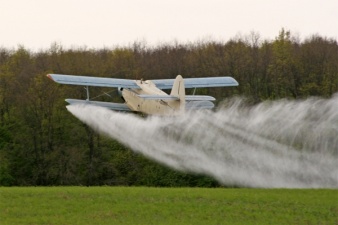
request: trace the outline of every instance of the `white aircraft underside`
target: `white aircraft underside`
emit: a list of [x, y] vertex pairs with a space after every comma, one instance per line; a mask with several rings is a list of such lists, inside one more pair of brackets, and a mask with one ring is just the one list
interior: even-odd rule
[[[54, 81], [62, 84], [79, 85], [86, 86], [88, 91], [88, 86], [109, 87], [118, 88], [125, 103], [116, 103], [85, 100], [71, 99], [65, 99], [70, 104], [86, 104], [104, 107], [117, 111], [136, 112], [153, 115], [178, 115], [183, 113], [187, 110], [206, 109], [211, 109], [215, 105], [211, 102], [215, 100], [215, 98], [211, 96], [199, 95], [185, 95], [185, 88], [219, 87], [232, 86], [238, 86], [238, 82], [233, 77], [219, 77], [197, 78], [191, 78], [183, 79], [181, 75], [179, 75], [174, 79], [146, 80], [135, 80], [95, 77], [81, 76], [54, 74], [48, 74], [47, 76]], [[163, 91], [165, 89], [172, 89], [170, 95], [169, 95]]]

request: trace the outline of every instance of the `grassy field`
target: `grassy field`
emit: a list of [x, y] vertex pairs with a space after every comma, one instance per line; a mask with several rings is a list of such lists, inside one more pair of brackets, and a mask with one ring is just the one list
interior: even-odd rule
[[0, 187], [0, 224], [139, 224], [338, 224], [338, 190], [314, 189], [234, 189], [172, 188], [121, 187], [14, 187], [8, 188]]

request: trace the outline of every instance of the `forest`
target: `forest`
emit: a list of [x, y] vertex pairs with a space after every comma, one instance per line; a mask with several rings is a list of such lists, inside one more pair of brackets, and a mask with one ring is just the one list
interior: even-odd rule
[[[221, 186], [212, 178], [197, 174], [188, 174], [173, 170], [150, 160], [132, 151], [116, 141], [99, 134], [81, 122], [67, 111], [64, 99], [69, 98], [86, 99], [86, 93], [83, 87], [56, 84], [45, 76], [49, 73], [81, 75], [133, 79], [158, 79], [173, 78], [180, 74], [185, 78], [193, 77], [232, 76], [239, 82], [239, 87], [206, 89], [197, 89], [198, 94], [206, 94], [214, 96], [218, 101], [235, 96], [244, 96], [250, 99], [253, 104], [267, 100], [286, 99], [303, 99], [313, 95], [328, 98], [338, 91], [338, 44], [336, 39], [315, 34], [302, 40], [283, 28], [274, 40], [261, 40], [260, 35], [253, 32], [243, 37], [237, 37], [223, 42], [209, 40], [184, 43], [173, 42], [150, 46], [142, 42], [136, 42], [127, 46], [97, 49], [82, 47], [66, 49], [60, 44], [52, 43], [50, 48], [33, 52], [23, 46], [14, 49], [0, 48], [0, 186], [44, 186], [79, 185], [90, 186], [101, 185], [140, 186], [187, 186], [212, 187]], [[91, 95], [97, 99], [109, 101], [120, 101], [116, 90], [92, 88]], [[103, 92], [110, 93], [111, 97], [107, 96]]]

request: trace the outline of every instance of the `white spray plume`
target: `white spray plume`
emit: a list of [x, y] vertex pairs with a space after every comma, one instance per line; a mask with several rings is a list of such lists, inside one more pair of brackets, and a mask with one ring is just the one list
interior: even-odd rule
[[251, 187], [278, 188], [338, 188], [338, 93], [330, 99], [317, 99], [313, 98], [300, 101], [291, 101], [285, 100], [266, 102], [253, 106], [248, 106], [243, 99], [232, 99], [227, 101], [222, 108], [215, 112], [209, 111], [203, 111], [187, 112], [184, 116], [172, 117], [159, 117], [151, 116], [144, 118], [137, 115], [115, 112], [99, 107], [80, 105], [70, 105], [66, 108], [82, 121], [96, 130], [105, 134], [147, 157], [178, 170], [210, 175], [224, 185], [233, 185]]

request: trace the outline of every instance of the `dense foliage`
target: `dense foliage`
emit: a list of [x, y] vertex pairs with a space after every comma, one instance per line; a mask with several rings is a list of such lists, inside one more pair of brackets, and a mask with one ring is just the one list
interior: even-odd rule
[[[151, 47], [141, 43], [135, 43], [128, 47], [117, 47], [110, 49], [89, 49], [85, 48], [65, 49], [55, 42], [48, 50], [32, 52], [21, 46], [15, 50], [0, 48], [0, 185], [134, 185], [169, 186], [217, 186], [218, 184], [210, 178], [196, 175], [190, 175], [171, 170], [148, 160], [134, 153], [114, 140], [99, 135], [72, 116], [65, 108], [64, 98], [75, 98], [84, 99], [86, 94], [82, 87], [75, 86], [59, 85], [46, 78], [47, 73], [73, 74], [120, 78], [138, 79], [142, 78], [147, 79], [174, 78], [178, 73], [186, 77], [232, 76], [239, 82], [240, 86], [233, 88], [200, 89], [198, 94], [209, 94], [219, 99], [235, 95], [249, 96], [255, 103], [267, 99], [290, 98], [304, 98], [310, 95], [328, 97], [338, 91], [338, 44], [336, 40], [316, 35], [301, 41], [291, 36], [290, 32], [282, 29], [274, 41], [261, 41], [258, 34], [253, 33], [248, 36], [236, 38], [223, 43], [214, 41], [203, 41], [189, 44], [171, 43]], [[112, 100], [117, 101], [118, 97], [115, 90], [111, 94], [113, 99], [103, 95], [100, 100]], [[94, 88], [91, 92], [93, 97], [108, 90]]]

